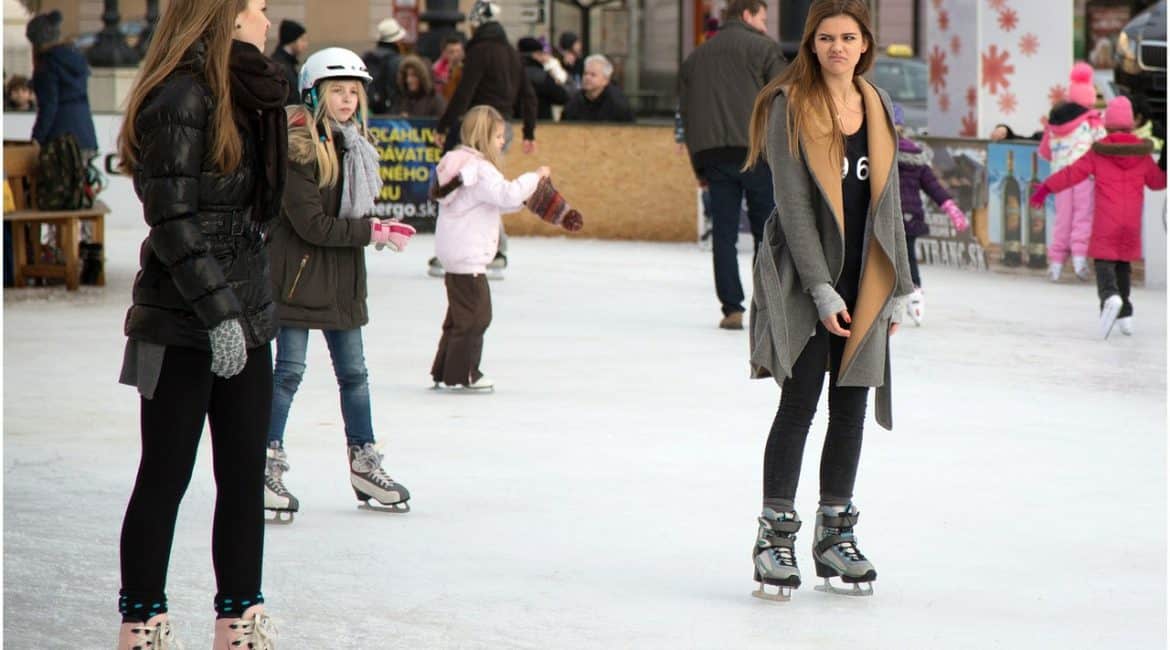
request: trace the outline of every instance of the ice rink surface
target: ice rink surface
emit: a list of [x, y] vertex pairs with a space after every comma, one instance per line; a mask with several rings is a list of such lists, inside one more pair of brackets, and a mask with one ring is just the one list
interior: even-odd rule
[[[786, 605], [754, 599], [750, 556], [760, 504], [762, 452], [779, 396], [772, 380], [748, 380], [747, 333], [720, 331], [709, 255], [689, 245], [514, 239], [507, 280], [492, 283], [495, 319], [487, 335], [483, 368], [499, 387], [493, 396], [435, 394], [427, 376], [446, 303], [442, 282], [424, 275], [434, 240], [420, 235], [403, 254], [369, 252], [371, 324], [364, 330], [377, 436], [387, 444], [386, 469], [412, 491], [413, 512], [403, 515], [359, 511], [348, 483], [337, 390], [322, 338], [311, 339], [309, 369], [291, 414], [286, 442], [292, 469], [285, 478], [303, 506], [293, 526], [267, 527], [264, 591], [284, 649], [481, 648], [1160, 648], [1166, 646], [1166, 293], [1136, 289], [1137, 335], [1097, 340], [1093, 286], [923, 267], [928, 302], [925, 326], [903, 330], [894, 339], [894, 432], [868, 422], [856, 496], [859, 544], [880, 572], [873, 599], [852, 599], [815, 592], [810, 551], [825, 402], [810, 434], [797, 506], [807, 523], [796, 544], [806, 583]], [[4, 291], [4, 648], [112, 648], [116, 637], [119, 527], [138, 461], [137, 395], [116, 382], [124, 341], [121, 334], [142, 228], [109, 231], [106, 289]], [[209, 529], [215, 494], [206, 435], [196, 472], [180, 512], [168, 587], [171, 613], [188, 648], [209, 648], [213, 614]], [[740, 271], [750, 287], [749, 256], [743, 255]]]

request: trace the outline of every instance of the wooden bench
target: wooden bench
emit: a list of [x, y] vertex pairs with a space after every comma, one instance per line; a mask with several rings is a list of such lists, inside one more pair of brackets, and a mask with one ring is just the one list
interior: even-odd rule
[[[91, 209], [64, 211], [42, 211], [35, 207], [35, 179], [38, 162], [38, 149], [30, 143], [4, 142], [4, 172], [13, 194], [16, 210], [4, 212], [3, 219], [12, 229], [13, 281], [16, 288], [27, 286], [27, 278], [59, 278], [64, 280], [67, 290], [76, 290], [80, 284], [81, 262], [80, 258], [81, 224], [86, 221], [92, 224], [91, 242], [98, 245], [104, 243], [104, 216], [109, 213], [109, 208], [99, 200]], [[56, 246], [43, 244], [41, 236], [42, 226], [56, 226], [57, 237]], [[96, 278], [96, 284], [103, 287], [105, 283], [103, 263], [102, 270]], [[54, 248], [60, 248], [62, 261], [58, 261]]]

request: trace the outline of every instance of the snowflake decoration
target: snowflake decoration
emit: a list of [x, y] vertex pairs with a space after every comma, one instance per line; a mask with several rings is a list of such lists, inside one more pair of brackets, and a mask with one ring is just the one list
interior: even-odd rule
[[940, 110], [945, 113], [950, 111], [950, 102], [949, 95], [943, 94], [939, 98], [938, 103]]
[[940, 10], [938, 13], [938, 23], [940, 31], [947, 31], [949, 26], [949, 13], [945, 10]]
[[1018, 13], [1012, 9], [1008, 8], [1001, 11], [999, 14], [998, 22], [1000, 27], [1005, 31], [1013, 31], [1018, 24]]
[[1003, 10], [1006, 6], [1006, 0], [989, 0], [989, 4], [991, 8], [997, 11]]
[[946, 63], [946, 52], [936, 45], [931, 52], [929, 59], [929, 81], [931, 86], [935, 93], [941, 92], [946, 86], [946, 77], [949, 72], [949, 67]]
[[999, 109], [1003, 114], [1008, 115], [1014, 113], [1018, 105], [1017, 99], [1015, 95], [1009, 92], [1005, 92], [1000, 95], [998, 102]]
[[1039, 39], [1037, 35], [1033, 33], [1028, 33], [1021, 37], [1019, 44], [1019, 47], [1023, 55], [1030, 57], [1037, 53], [1039, 44]]
[[999, 50], [998, 46], [993, 44], [986, 53], [981, 55], [982, 63], [982, 82], [988, 89], [991, 94], [997, 94], [1001, 86], [1005, 89], [1011, 85], [1009, 77], [1015, 73], [1014, 65], [1009, 64], [1010, 52]]
[[969, 108], [973, 108], [977, 106], [978, 98], [978, 92], [976, 86], [969, 86], [966, 92], [966, 103]]
[[1054, 106], [1065, 101], [1066, 97], [1066, 91], [1064, 87], [1060, 85], [1055, 85], [1050, 88], [1048, 94], [1050, 105]]
[[976, 137], [977, 133], [977, 121], [973, 112], [970, 112], [962, 118], [962, 123], [960, 133], [960, 137]]
[[952, 37], [950, 44], [950, 49], [953, 55], [958, 56], [961, 50], [961, 38], [957, 34]]

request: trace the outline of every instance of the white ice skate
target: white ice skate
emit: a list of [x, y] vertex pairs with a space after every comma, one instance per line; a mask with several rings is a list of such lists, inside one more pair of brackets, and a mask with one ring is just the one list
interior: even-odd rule
[[1076, 277], [1082, 281], [1086, 281], [1090, 279], [1090, 277], [1087, 258], [1083, 256], [1073, 256], [1073, 266]]
[[[392, 479], [381, 467], [383, 456], [379, 448], [370, 442], [362, 446], [350, 446], [348, 450], [351, 484], [357, 498], [361, 502], [358, 508], [363, 509], [399, 513], [406, 513], [410, 511], [409, 503], [410, 493], [406, 488]], [[372, 498], [378, 505], [370, 503]]]
[[295, 513], [299, 511], [299, 501], [287, 488], [283, 482], [283, 474], [289, 470], [286, 453], [281, 447], [269, 447], [267, 451], [264, 497], [264, 505], [266, 512], [273, 512], [273, 518], [266, 517], [266, 522], [277, 524], [291, 524], [295, 517]]
[[242, 618], [217, 618], [212, 650], [233, 650], [237, 648], [247, 648], [253, 650], [276, 650], [277, 629], [273, 621], [264, 611], [260, 604], [246, 609]]
[[1105, 300], [1100, 312], [1099, 325], [1099, 330], [1103, 340], [1108, 338], [1117, 320], [1118, 315], [1123, 305], [1123, 301], [1121, 297], [1117, 295], [1111, 295]]
[[493, 260], [487, 266], [487, 277], [491, 280], [503, 280], [505, 276], [504, 273], [507, 267], [507, 257], [501, 253], [497, 253]]
[[1060, 280], [1063, 268], [1063, 262], [1051, 262], [1049, 265], [1048, 277], [1051, 282], [1057, 282]]
[[[847, 506], [822, 506], [817, 513], [814, 548], [813, 552], [817, 575], [824, 579], [824, 583], [815, 587], [817, 591], [848, 596], [872, 596], [877, 573], [872, 564], [857, 547], [857, 541], [853, 532], [859, 513], [851, 504]], [[841, 582], [852, 587], [844, 588], [836, 586], [829, 580], [834, 577], [839, 577]]]
[[[801, 578], [793, 552], [796, 534], [801, 526], [801, 521], [794, 511], [778, 513], [770, 508], [765, 508], [758, 520], [759, 526], [756, 543], [753, 549], [754, 579], [760, 586], [751, 594], [758, 598], [781, 602], [790, 601], [792, 590], [800, 586]], [[776, 587], [777, 591], [773, 592], [768, 590], [768, 586]]]
[[924, 293], [921, 288], [916, 288], [912, 293], [907, 304], [907, 316], [914, 322], [916, 326], [921, 326], [924, 317], [925, 307]]
[[485, 376], [481, 376], [481, 378], [467, 385], [452, 385], [439, 382], [435, 382], [432, 389], [441, 392], [472, 394], [486, 394], [494, 392], [494, 382]]
[[117, 650], [134, 650], [140, 648], [148, 648], [152, 650], [184, 650], [184, 646], [177, 639], [167, 613], [155, 615], [144, 623], [122, 623], [120, 630]]
[[445, 277], [445, 271], [441, 263], [437, 257], [432, 257], [428, 262], [428, 276], [432, 277], [441, 278]]
[[1133, 319], [1132, 315], [1127, 317], [1119, 318], [1117, 321], [1117, 326], [1123, 335], [1132, 336], [1134, 332], [1133, 323]]

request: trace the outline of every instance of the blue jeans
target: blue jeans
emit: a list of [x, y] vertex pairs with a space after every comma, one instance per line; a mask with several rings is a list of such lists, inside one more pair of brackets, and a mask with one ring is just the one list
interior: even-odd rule
[[744, 311], [744, 293], [739, 274], [737, 248], [742, 201], [746, 198], [750, 224], [754, 242], [754, 250], [758, 251], [763, 235], [764, 226], [775, 205], [770, 168], [762, 162], [747, 172], [740, 171], [739, 165], [732, 163], [720, 163], [703, 169], [703, 174], [709, 188], [712, 225], [712, 245], [716, 290], [724, 315]]
[[[322, 330], [331, 356], [335, 375], [339, 386], [342, 415], [348, 444], [352, 446], [375, 442], [372, 427], [371, 407], [361, 328], [348, 330]], [[272, 409], [267, 442], [283, 444], [284, 433], [289, 411], [305, 370], [309, 330], [302, 328], [280, 327], [277, 336], [277, 348], [273, 384]]]

